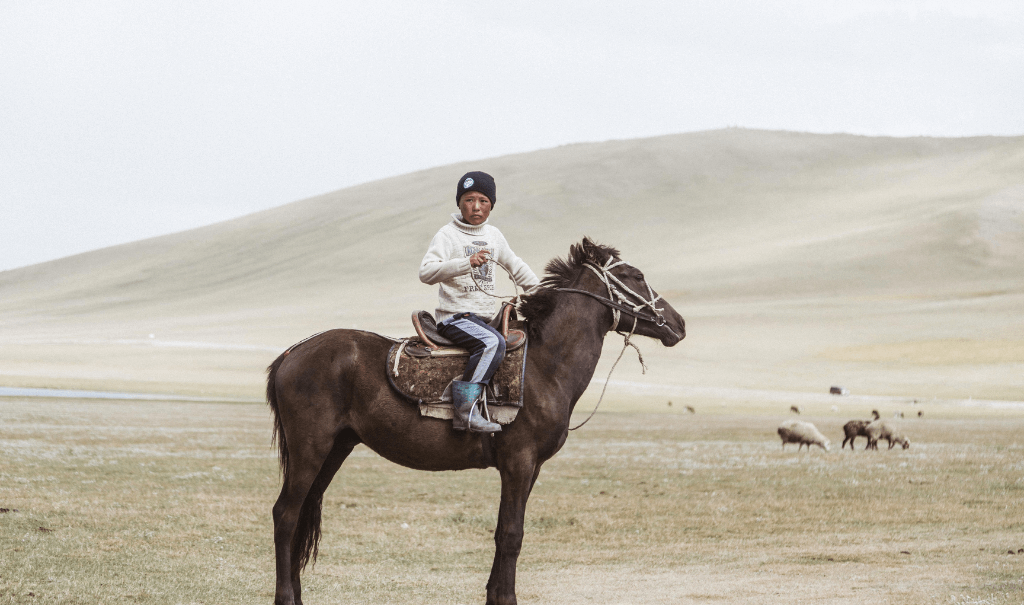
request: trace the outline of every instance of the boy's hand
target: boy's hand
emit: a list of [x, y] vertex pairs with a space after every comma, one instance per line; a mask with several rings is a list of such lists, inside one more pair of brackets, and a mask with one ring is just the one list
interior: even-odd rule
[[470, 259], [471, 266], [475, 268], [480, 266], [486, 263], [489, 259], [488, 257], [490, 253], [489, 250], [483, 249], [472, 255]]

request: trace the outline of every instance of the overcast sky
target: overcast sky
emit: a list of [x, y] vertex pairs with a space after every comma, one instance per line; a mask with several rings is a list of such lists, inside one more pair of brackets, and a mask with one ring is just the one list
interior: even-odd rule
[[899, 136], [1024, 135], [1024, 4], [1018, 0], [935, 2], [891, 0], [787, 1], [446, 1], [188, 1], [0, 0], [0, 270], [207, 224], [363, 182], [454, 162], [581, 142], [652, 136], [729, 126]]

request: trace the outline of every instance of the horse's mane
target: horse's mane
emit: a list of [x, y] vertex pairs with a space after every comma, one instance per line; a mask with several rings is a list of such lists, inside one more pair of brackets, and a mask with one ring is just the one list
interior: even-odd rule
[[541, 281], [538, 288], [529, 294], [522, 296], [518, 311], [521, 316], [529, 322], [530, 337], [539, 343], [541, 329], [544, 322], [555, 308], [556, 288], [564, 288], [572, 286], [585, 268], [584, 263], [589, 262], [603, 266], [609, 259], [621, 255], [617, 249], [595, 243], [588, 237], [584, 237], [580, 243], [571, 245], [567, 259], [557, 257], [548, 262], [545, 268], [546, 274]]

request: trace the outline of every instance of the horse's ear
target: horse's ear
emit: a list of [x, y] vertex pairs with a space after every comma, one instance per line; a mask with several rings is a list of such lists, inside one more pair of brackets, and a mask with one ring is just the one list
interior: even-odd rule
[[613, 258], [619, 256], [618, 250], [596, 243], [586, 235], [578, 246], [583, 254], [583, 259], [600, 264], [604, 264], [609, 258]]

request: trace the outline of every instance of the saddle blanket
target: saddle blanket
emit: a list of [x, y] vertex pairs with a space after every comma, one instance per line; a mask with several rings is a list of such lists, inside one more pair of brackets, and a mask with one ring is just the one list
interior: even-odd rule
[[[503, 425], [509, 424], [516, 419], [520, 407], [504, 406], [486, 405], [488, 418], [493, 422]], [[421, 403], [419, 406], [421, 416], [431, 417], [446, 420], [450, 420], [454, 419], [454, 410], [452, 404], [431, 404]]]
[[[422, 415], [436, 418], [449, 419], [454, 417], [450, 392], [451, 380], [461, 380], [468, 360], [468, 354], [436, 354], [430, 357], [414, 357], [403, 351], [398, 359], [397, 373], [395, 369], [396, 358], [403, 346], [395, 343], [388, 354], [385, 370], [392, 387], [408, 399], [418, 404]], [[525, 363], [528, 346], [524, 345], [506, 355], [492, 379], [487, 391], [487, 408], [491, 420], [503, 424], [508, 424], [515, 418], [523, 403], [523, 387], [525, 375]]]

